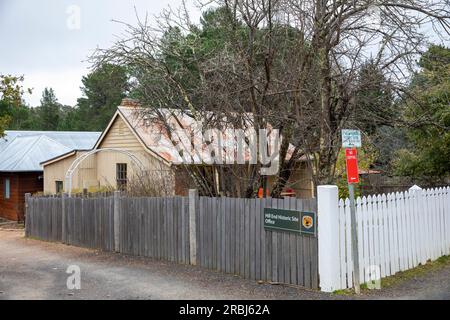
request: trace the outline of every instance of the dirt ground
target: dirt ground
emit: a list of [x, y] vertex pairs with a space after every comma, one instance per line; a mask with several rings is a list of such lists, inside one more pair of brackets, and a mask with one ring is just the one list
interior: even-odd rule
[[[239, 300], [256, 299], [354, 299], [354, 296], [328, 294], [292, 286], [262, 284], [231, 275], [224, 274], [199, 267], [181, 265], [149, 259], [68, 246], [56, 243], [49, 243], [23, 238], [23, 230], [0, 230], [0, 299], [150, 299], [154, 300], [165, 299], [235, 299]], [[399, 285], [360, 296], [361, 299], [450, 299], [450, 264], [440, 270], [411, 279]], [[66, 271], [69, 265], [78, 265], [81, 270], [81, 290], [67, 290], [66, 280], [69, 275]]]
[[21, 222], [19, 223], [15, 221], [11, 221], [1, 218], [0, 219], [0, 230], [17, 229], [24, 229], [24, 224]]

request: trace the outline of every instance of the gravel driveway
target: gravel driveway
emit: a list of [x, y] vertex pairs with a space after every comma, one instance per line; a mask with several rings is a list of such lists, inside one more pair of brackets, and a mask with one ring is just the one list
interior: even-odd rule
[[[230, 275], [226, 275], [199, 267], [187, 266], [144, 258], [104, 252], [23, 238], [23, 232], [0, 230], [0, 299], [194, 299], [309, 299], [330, 298], [328, 294], [288, 286], [261, 284]], [[81, 290], [68, 290], [66, 284], [68, 275], [66, 271], [69, 265], [78, 265], [81, 270]]]
[[[177, 299], [235, 299], [239, 300], [254, 299], [347, 299], [351, 296], [332, 295], [290, 286], [259, 284], [253, 281], [204, 269], [200, 267], [186, 266], [144, 258], [127, 256], [68, 246], [55, 243], [48, 243], [24, 238], [22, 231], [8, 231], [0, 230], [0, 299]], [[438, 272], [429, 274], [417, 279], [412, 279], [398, 288], [392, 288], [371, 293], [359, 298], [397, 298], [420, 299], [435, 298], [450, 299], [450, 265]], [[78, 265], [81, 270], [81, 290], [69, 290], [66, 285], [67, 277], [66, 271], [69, 265]]]

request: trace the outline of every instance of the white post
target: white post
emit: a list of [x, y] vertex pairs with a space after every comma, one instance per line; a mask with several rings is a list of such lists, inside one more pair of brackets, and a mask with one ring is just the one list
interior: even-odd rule
[[190, 264], [195, 265], [197, 264], [197, 254], [196, 231], [196, 209], [198, 198], [198, 194], [196, 189], [190, 189], [189, 192], [189, 230], [190, 252]]
[[326, 185], [317, 187], [318, 215], [318, 224], [319, 274], [321, 291], [328, 292], [332, 292], [336, 290], [341, 289], [339, 283], [339, 247], [338, 196], [338, 187], [333, 185]]
[[114, 242], [114, 248], [115, 252], [119, 252], [120, 250], [120, 245], [119, 247], [120, 239], [120, 214], [119, 216], [120, 208], [120, 191], [114, 191]]

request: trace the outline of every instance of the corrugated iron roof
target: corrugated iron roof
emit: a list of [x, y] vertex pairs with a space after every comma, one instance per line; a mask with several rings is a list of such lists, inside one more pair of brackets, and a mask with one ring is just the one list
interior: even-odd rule
[[0, 138], [0, 171], [7, 172], [42, 171], [42, 167], [39, 163], [76, 149], [92, 149], [101, 133], [99, 132], [75, 132], [33, 131], [5, 131], [5, 138]]
[[[204, 128], [202, 121], [197, 121], [183, 111], [174, 109], [166, 109], [162, 108], [158, 110], [165, 120], [164, 124], [156, 119], [149, 119], [144, 116], [146, 110], [140, 107], [118, 106], [119, 111], [147, 147], [148, 148], [169, 162], [181, 162], [180, 151], [181, 149], [183, 154], [188, 155], [194, 164], [199, 164], [205, 161], [211, 162], [211, 154], [209, 149], [201, 137], [201, 132]], [[226, 131], [222, 132], [221, 145], [231, 147], [231, 153], [236, 153], [233, 147], [235, 144], [235, 136]], [[290, 144], [288, 150], [287, 159], [291, 157], [294, 146]], [[191, 146], [192, 142], [201, 146], [201, 150], [194, 150]], [[235, 154], [227, 154], [223, 151], [223, 159], [230, 157], [234, 159]], [[249, 160], [250, 154], [247, 149], [244, 156], [245, 161]], [[170, 126], [171, 135], [169, 135], [166, 126]], [[249, 129], [244, 129], [245, 135], [249, 134]], [[217, 145], [217, 141], [212, 141], [211, 145]], [[269, 148], [273, 147], [269, 138]], [[176, 133], [184, 132], [186, 135], [182, 134], [181, 136]], [[247, 127], [251, 128], [248, 122]], [[268, 130], [272, 130], [269, 125]]]

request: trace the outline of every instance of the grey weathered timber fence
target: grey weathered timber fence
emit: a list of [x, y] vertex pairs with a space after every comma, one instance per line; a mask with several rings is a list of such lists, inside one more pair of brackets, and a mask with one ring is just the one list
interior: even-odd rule
[[87, 197], [26, 197], [26, 235], [48, 241], [58, 241], [73, 245], [148, 257], [187, 264], [195, 264], [222, 272], [240, 275], [249, 279], [299, 285], [310, 288], [318, 288], [318, 246], [317, 237], [307, 236], [300, 234], [268, 230], [264, 229], [264, 208], [276, 208], [316, 212], [317, 206], [315, 199], [247, 199], [198, 197], [195, 192], [191, 192], [189, 197], [168, 197], [160, 198], [119, 196]]
[[197, 263], [207, 268], [240, 275], [250, 279], [301, 285], [310, 288], [318, 288], [318, 247], [317, 238], [301, 234], [264, 230], [264, 208], [270, 208], [289, 209], [299, 211], [316, 211], [316, 203], [314, 199], [307, 200], [291, 198], [281, 199], [245, 199], [200, 197], [197, 217]]
[[189, 199], [184, 197], [145, 198], [120, 197], [119, 252], [134, 255], [144, 256], [186, 264], [190, 264], [189, 233]]
[[108, 251], [114, 251], [114, 222], [113, 197], [98, 198], [64, 198], [65, 230], [61, 238], [62, 242], [71, 245], [92, 248], [96, 248]]
[[39, 198], [26, 195], [26, 236], [38, 238], [47, 241], [62, 241], [62, 217], [61, 213], [62, 207], [62, 202], [61, 198]]

